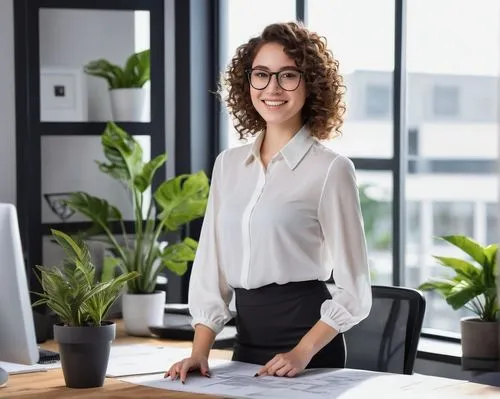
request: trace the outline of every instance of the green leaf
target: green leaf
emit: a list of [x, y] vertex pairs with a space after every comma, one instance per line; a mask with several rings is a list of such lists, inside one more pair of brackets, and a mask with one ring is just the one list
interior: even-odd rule
[[151, 186], [154, 175], [157, 170], [166, 162], [167, 158], [166, 154], [161, 154], [156, 157], [144, 165], [140, 173], [135, 176], [134, 181], [134, 185], [141, 193], [147, 190], [148, 187]]
[[97, 232], [104, 227], [107, 227], [110, 221], [117, 220], [121, 220], [122, 218], [121, 212], [116, 207], [109, 204], [106, 200], [95, 197], [83, 192], [75, 192], [77, 193], [72, 193], [68, 199], [64, 201], [69, 207], [84, 215], [94, 222], [98, 227], [92, 227], [91, 229]]
[[497, 251], [498, 249], [498, 245], [496, 244], [491, 244], [485, 247], [483, 252], [489, 263], [494, 264], [496, 260]]
[[92, 76], [101, 77], [106, 79], [109, 89], [120, 88], [124, 86], [124, 71], [120, 67], [116, 65], [111, 63], [105, 59], [99, 59], [87, 63], [84, 67], [84, 72]]
[[465, 282], [461, 282], [455, 286], [447, 296], [446, 301], [455, 311], [463, 307], [474, 298], [482, 293], [482, 287], [474, 285], [469, 285]]
[[70, 236], [60, 231], [51, 228], [51, 232], [57, 242], [63, 249], [70, 260], [79, 259], [83, 257], [83, 248], [76, 243]]
[[150, 80], [150, 49], [139, 52], [133, 54], [127, 59], [125, 67], [125, 75], [128, 81], [128, 86], [131, 87], [141, 88], [146, 82]]
[[103, 282], [112, 280], [115, 276], [117, 267], [121, 264], [121, 260], [119, 258], [112, 256], [105, 256], [103, 262], [101, 277], [100, 281]]
[[484, 248], [484, 253], [486, 260], [483, 266], [484, 272], [483, 276], [483, 280], [484, 284], [488, 287], [495, 286], [496, 284], [495, 280], [497, 275], [497, 256], [498, 244], [491, 244]]
[[474, 240], [466, 236], [462, 235], [451, 235], [447, 236], [439, 237], [457, 247], [469, 255], [473, 259], [477, 262], [482, 266], [483, 266], [486, 260], [486, 257], [484, 253], [484, 248], [478, 243]]
[[443, 265], [449, 267], [455, 271], [455, 272], [463, 277], [472, 281], [476, 280], [480, 277], [481, 273], [480, 269], [479, 269], [470, 263], [464, 260], [456, 258], [437, 256], [432, 256], [436, 259]]
[[101, 137], [101, 142], [103, 147], [104, 155], [110, 163], [104, 163], [98, 162], [100, 170], [105, 173], [118, 180], [124, 181], [130, 188], [133, 188], [133, 182], [136, 175], [142, 170], [143, 164], [142, 162], [143, 154], [142, 148], [134, 138], [113, 122], [108, 122], [106, 128]]
[[441, 296], [445, 297], [448, 296], [451, 291], [456, 284], [456, 281], [439, 278], [431, 278], [426, 282], [421, 284], [417, 289], [423, 291], [434, 291], [438, 292]]
[[191, 175], [181, 175], [167, 181], [160, 185], [154, 194], [154, 198], [162, 210], [158, 217], [159, 217], [168, 229], [172, 231], [176, 230], [181, 226], [203, 216], [205, 212], [207, 203], [209, 187], [208, 179], [205, 172], [201, 171]]
[[197, 247], [197, 242], [190, 238], [186, 238], [181, 242], [169, 245], [165, 248], [161, 254], [161, 258], [164, 265], [171, 271], [180, 276], [184, 275], [187, 270], [188, 262], [194, 261]]

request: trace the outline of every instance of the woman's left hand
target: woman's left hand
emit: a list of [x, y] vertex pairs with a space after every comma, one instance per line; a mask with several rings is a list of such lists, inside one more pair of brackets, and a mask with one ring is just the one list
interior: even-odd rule
[[278, 354], [268, 362], [257, 372], [255, 376], [269, 375], [273, 375], [281, 377], [294, 377], [305, 369], [312, 357], [312, 355], [296, 347], [289, 352]]

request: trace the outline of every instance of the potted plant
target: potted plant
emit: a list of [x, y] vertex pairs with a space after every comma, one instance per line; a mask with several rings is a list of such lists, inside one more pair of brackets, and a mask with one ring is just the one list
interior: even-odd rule
[[148, 121], [149, 117], [144, 109], [148, 99], [148, 92], [145, 86], [146, 82], [150, 81], [150, 49], [131, 54], [126, 61], [124, 67], [113, 64], [105, 59], [99, 59], [91, 61], [84, 66], [84, 72], [89, 75], [97, 77], [104, 78], [107, 82], [110, 95], [112, 119], [116, 121]]
[[497, 244], [483, 246], [470, 238], [462, 235], [453, 235], [439, 237], [463, 251], [471, 259], [463, 259], [451, 257], [433, 256], [442, 265], [449, 268], [454, 272], [454, 276], [433, 278], [422, 284], [418, 288], [424, 291], [434, 291], [440, 294], [454, 310], [465, 308], [472, 312], [477, 316], [462, 318], [460, 322], [461, 328], [462, 364], [464, 368], [495, 367], [499, 352], [499, 331], [497, 317], [499, 309], [496, 284], [497, 256]]
[[[155, 291], [157, 277], [166, 268], [180, 276], [187, 272], [188, 262], [194, 260], [197, 242], [188, 237], [179, 242], [169, 243], [162, 242], [162, 235], [167, 232], [179, 231], [182, 226], [204, 215], [207, 203], [209, 188], [208, 178], [203, 171], [192, 174], [184, 174], [165, 181], [158, 186], [149, 202], [146, 193], [151, 187], [154, 175], [166, 160], [166, 154], [161, 154], [148, 162], [144, 162], [142, 148], [136, 140], [113, 122], [109, 122], [101, 138], [104, 154], [109, 163], [98, 162], [101, 171], [124, 184], [131, 194], [134, 211], [134, 236], [130, 237], [125, 229], [124, 221], [120, 210], [105, 200], [82, 192], [72, 193], [66, 203], [73, 209], [89, 218], [93, 223], [90, 234], [104, 234], [105, 241], [127, 272], [137, 271], [141, 276], [127, 283], [127, 289], [122, 298], [122, 312], [126, 331], [132, 335], [150, 335], [149, 325], [163, 325], [165, 298], [165, 291]], [[118, 221], [121, 227], [121, 240], [113, 234], [110, 228], [110, 221]]]
[[96, 280], [95, 268], [92, 262], [89, 249], [84, 241], [77, 238], [72, 238], [59, 230], [52, 230], [53, 237], [63, 249], [66, 256], [62, 265], [53, 267], [37, 266], [40, 273], [39, 279], [43, 292], [35, 294], [41, 297], [32, 306], [45, 304], [60, 317], [61, 322], [54, 325], [54, 339], [58, 342], [62, 368], [66, 385], [71, 388], [85, 388], [98, 387], [103, 385], [108, 362], [111, 342], [115, 337], [115, 322], [102, 320], [105, 315], [118, 296], [125, 283], [137, 277], [137, 272], [124, 273], [116, 277], [104, 282]]

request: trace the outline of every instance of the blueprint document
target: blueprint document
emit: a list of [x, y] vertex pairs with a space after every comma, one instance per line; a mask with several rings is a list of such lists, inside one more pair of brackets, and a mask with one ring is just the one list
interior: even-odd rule
[[158, 373], [166, 371], [171, 364], [185, 357], [189, 356], [191, 350], [187, 348], [178, 348], [174, 347], [136, 344], [130, 345], [116, 345], [111, 347], [110, 355], [107, 368], [106, 377], [115, 377], [136, 375]]
[[[164, 373], [174, 363], [190, 356], [191, 352], [191, 348], [182, 348], [157, 345], [139, 344], [134, 344], [130, 345], [115, 345], [111, 347], [110, 355], [107, 368], [106, 377], [119, 377], [160, 373]], [[210, 359], [210, 365], [215, 365], [225, 361]]]
[[[422, 397], [422, 392], [415, 391], [415, 386], [419, 381], [403, 378], [406, 376], [397, 376], [398, 381], [391, 381], [393, 376], [389, 374], [349, 369], [325, 369], [307, 370], [302, 374], [294, 378], [288, 378], [267, 376], [253, 377], [262, 366], [238, 362], [227, 361], [211, 368], [211, 378], [204, 377], [198, 374], [190, 374], [185, 384], [181, 384], [179, 380], [164, 379], [162, 375], [154, 375], [123, 378], [122, 381], [162, 389], [215, 395], [234, 398], [274, 398], [297, 399], [338, 398], [346, 399], [364, 397], [386, 391], [385, 397], [400, 398], [403, 393], [405, 398], [412, 397]], [[407, 391], [405, 385], [412, 386]]]

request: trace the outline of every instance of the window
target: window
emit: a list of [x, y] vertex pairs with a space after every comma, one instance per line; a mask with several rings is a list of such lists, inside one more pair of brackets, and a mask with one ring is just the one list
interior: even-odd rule
[[439, 86], [435, 86], [433, 92], [433, 112], [435, 116], [442, 117], [453, 117], [458, 116], [459, 112], [459, 89], [456, 87]]
[[[437, 263], [432, 255], [464, 257], [463, 252], [434, 236], [464, 234], [483, 244], [498, 241], [498, 173], [497, 169], [498, 149], [498, 122], [494, 114], [478, 117], [474, 112], [477, 100], [475, 93], [491, 93], [490, 106], [498, 110], [498, 89], [488, 91], [491, 86], [498, 87], [500, 45], [498, 33], [500, 14], [500, 3], [496, 0], [485, 0], [475, 3], [469, 0], [408, 0], [407, 5], [407, 39], [406, 43], [407, 79], [407, 120], [418, 136], [416, 141], [409, 135], [409, 149], [411, 155], [405, 182], [405, 191], [407, 203], [407, 223], [405, 285], [415, 288], [431, 276], [442, 276], [450, 271]], [[426, 293], [427, 305], [423, 327], [460, 332], [460, 318], [470, 314], [463, 310], [454, 311], [437, 293]], [[413, 232], [411, 202], [419, 203], [420, 233]]]
[[[467, 234], [482, 243], [499, 241], [497, 204], [498, 198], [498, 123], [495, 112], [477, 113], [478, 93], [487, 98], [484, 109], [498, 110], [498, 82], [500, 67], [500, 38], [497, 31], [500, 24], [500, 2], [496, 0], [483, 0], [477, 4], [469, 0], [408, 0], [406, 12], [406, 109], [408, 153], [395, 153], [392, 121], [394, 56], [395, 0], [307, 0], [297, 4], [305, 4], [306, 26], [326, 37], [328, 47], [338, 61], [347, 89], [346, 98], [347, 112], [344, 118], [343, 136], [327, 143], [329, 147], [352, 158], [356, 165], [372, 275], [374, 284], [392, 284], [392, 268], [405, 267], [405, 279], [400, 285], [416, 287], [431, 275], [441, 275], [444, 271], [431, 255], [451, 254], [451, 249], [434, 239], [434, 235]], [[235, 0], [224, 0], [227, 20], [223, 27], [221, 48], [228, 49], [222, 64], [227, 63], [236, 45], [271, 21], [295, 19], [295, 2], [286, 0], [274, 3], [267, 1], [247, 2]], [[398, 243], [403, 237], [392, 237], [392, 223], [397, 217], [392, 201], [394, 164], [387, 160], [401, 156], [407, 164], [405, 183], [405, 206], [406, 242]], [[468, 312], [453, 310], [438, 294], [428, 293], [424, 328], [459, 331], [459, 319]], [[403, 265], [393, 263], [392, 254], [395, 244], [405, 245], [405, 261]], [[228, 128], [230, 140], [237, 145], [232, 129]], [[250, 19], [257, 25], [244, 23]]]
[[391, 285], [392, 281], [392, 174], [389, 172], [378, 172], [361, 170], [357, 170], [358, 185], [368, 251], [368, 256], [372, 280], [372, 284]]
[[339, 63], [340, 71], [344, 78], [347, 89], [345, 98], [347, 110], [344, 120], [343, 136], [335, 139], [329, 144], [333, 149], [351, 157], [368, 158], [390, 158], [393, 154], [393, 124], [391, 119], [392, 87], [394, 64], [394, 0], [338, 0], [334, 1], [308, 0], [306, 4], [306, 23], [309, 28], [326, 37], [328, 46]]
[[408, 131], [408, 155], [410, 156], [414, 156], [418, 155], [419, 151], [418, 135], [418, 131], [417, 129], [409, 128]]
[[[221, 2], [222, 14], [225, 18], [221, 22], [221, 73], [225, 71], [238, 46], [244, 43], [252, 37], [258, 35], [269, 24], [277, 22], [283, 22], [295, 20], [296, 5], [294, 0], [282, 0], [278, 1], [258, 0], [247, 1], [239, 0], [224, 0]], [[239, 142], [239, 137], [234, 129], [232, 121], [223, 106], [223, 116], [221, 119], [221, 135], [222, 147], [227, 148], [234, 147], [248, 142]]]
[[375, 118], [384, 117], [388, 117], [390, 114], [390, 100], [391, 96], [390, 92], [389, 87], [378, 85], [368, 85], [366, 89], [365, 108], [366, 117], [369, 118], [373, 117]]
[[489, 244], [498, 243], [500, 239], [499, 234], [498, 216], [499, 212], [499, 205], [490, 203], [486, 205], [486, 240], [485, 244]]
[[459, 234], [467, 235], [471, 237], [474, 236], [474, 203], [454, 202], [435, 202], [433, 205], [433, 236], [441, 236]]
[[418, 246], [421, 240], [421, 235], [422, 231], [421, 226], [421, 203], [418, 201], [406, 201], [406, 215], [407, 213], [406, 222], [406, 227], [407, 241], [409, 245]]

